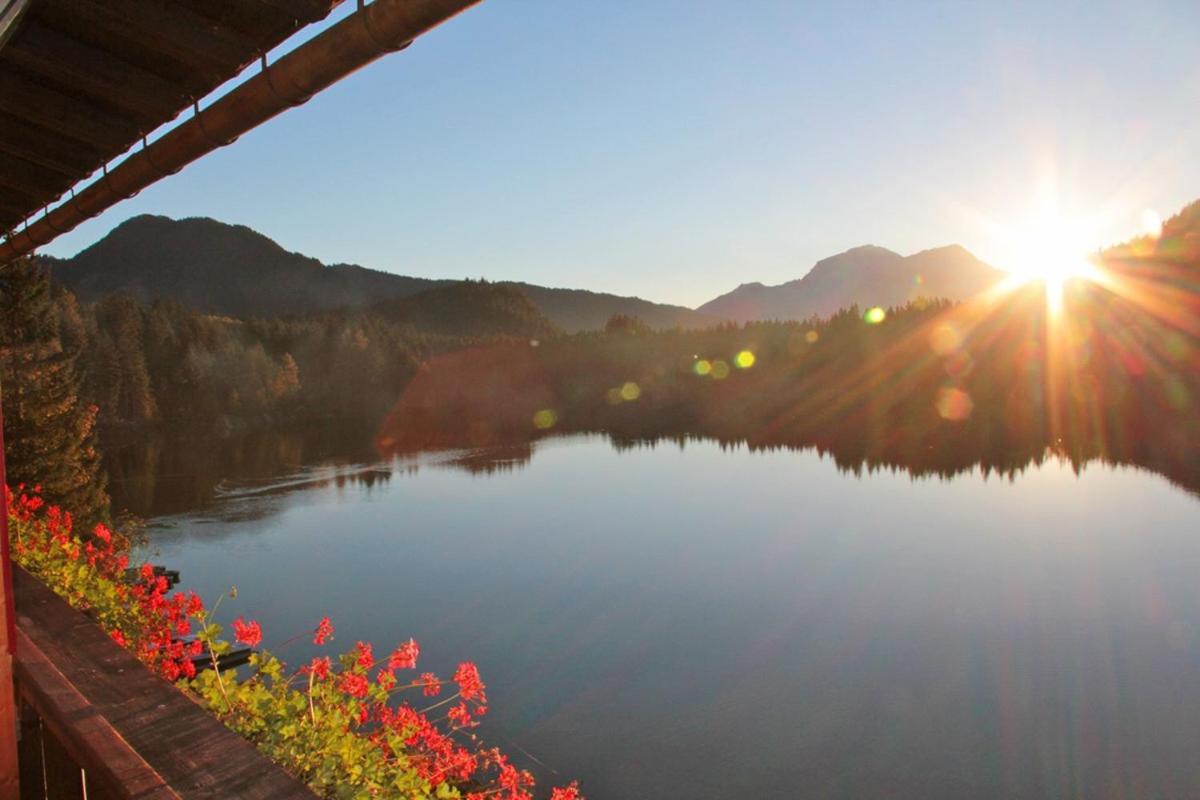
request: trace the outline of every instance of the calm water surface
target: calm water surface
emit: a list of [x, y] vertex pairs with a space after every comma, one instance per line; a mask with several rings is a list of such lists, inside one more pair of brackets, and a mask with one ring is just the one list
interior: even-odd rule
[[[423, 667], [447, 673], [460, 658], [479, 663], [493, 704], [482, 732], [550, 781], [578, 777], [590, 798], [981, 798], [996, 797], [1183, 798], [1200, 794], [1200, 501], [1154, 474], [1092, 465], [1080, 475], [1053, 460], [1010, 481], [969, 473], [947, 481], [887, 472], [854, 476], [811, 451], [752, 452], [705, 442], [619, 450], [601, 435], [542, 440], [528, 453], [429, 454], [409, 461], [313, 466], [249, 480], [229, 476], [210, 497], [179, 500], [160, 485], [155, 507], [187, 510], [153, 518], [154, 559], [183, 571], [183, 584], [212, 599], [236, 583], [240, 596], [221, 611], [260, 619], [270, 646], [333, 616], [341, 649], [362, 637], [386, 648], [413, 635], [423, 645]], [[311, 655], [306, 642], [283, 653], [295, 661]]]

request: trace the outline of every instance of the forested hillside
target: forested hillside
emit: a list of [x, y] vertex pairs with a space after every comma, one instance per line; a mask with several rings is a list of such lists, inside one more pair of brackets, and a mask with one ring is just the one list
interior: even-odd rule
[[[69, 259], [44, 258], [56, 278], [84, 301], [97, 300], [112, 294], [125, 294], [145, 304], [170, 299], [196, 311], [240, 317], [261, 317], [366, 307], [384, 299], [407, 297], [459, 281], [403, 276], [348, 264], [326, 265], [316, 259], [288, 251], [267, 237], [247, 227], [204, 218], [178, 219], [144, 215], [127, 220], [98, 242]], [[700, 326], [714, 322], [712, 318], [683, 307], [582, 290], [543, 287], [525, 283], [510, 284], [527, 295], [552, 324], [568, 332], [601, 327], [612, 314], [635, 314], [653, 327]]]
[[522, 294], [507, 286], [468, 281], [359, 310], [342, 310], [302, 315], [243, 319], [198, 313], [177, 302], [158, 302], [148, 307], [126, 295], [112, 295], [94, 303], [78, 303], [68, 291], [60, 293], [55, 312], [67, 346], [77, 354], [82, 396], [98, 407], [101, 427], [149, 430], [165, 427], [233, 429], [323, 419], [379, 419], [424, 360], [433, 354], [483, 341], [554, 336], [555, 329]]

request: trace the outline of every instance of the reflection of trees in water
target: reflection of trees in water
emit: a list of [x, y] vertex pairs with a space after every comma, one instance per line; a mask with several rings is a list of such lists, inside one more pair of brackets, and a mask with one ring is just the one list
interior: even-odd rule
[[638, 326], [567, 336], [541, 342], [509, 341], [437, 356], [421, 366], [373, 437], [359, 428], [329, 425], [302, 433], [258, 433], [225, 440], [165, 438], [123, 446], [103, 441], [117, 504], [144, 515], [201, 508], [211, 502], [217, 486], [265, 486], [276, 492], [321, 481], [370, 489], [392, 475], [435, 465], [485, 475], [511, 471], [531, 461], [535, 441], [551, 434], [606, 433], [618, 449], [704, 439], [761, 450], [813, 448], [850, 474], [886, 469], [947, 478], [974, 470], [1012, 478], [1055, 457], [1079, 470], [1090, 462], [1142, 467], [1200, 494], [1200, 292], [1194, 267], [1112, 262], [1111, 287], [1075, 287], [1060, 317], [1051, 317], [1039, 286], [961, 303], [922, 302], [865, 318], [854, 308], [823, 322], [729, 325], [702, 331], [651, 332]]
[[[848, 472], [901, 468], [915, 475], [953, 476], [971, 470], [1012, 478], [1050, 458], [1062, 458], [1078, 470], [1090, 461], [1146, 468], [1200, 493], [1200, 345], [1176, 312], [1157, 313], [1136, 298], [1094, 286], [1076, 287], [1060, 317], [1050, 317], [1039, 286], [958, 304], [919, 303], [891, 311], [881, 323], [870, 324], [855, 309], [818, 323], [762, 323], [692, 332], [635, 330], [580, 334], [531, 346], [515, 343], [443, 357], [430, 364], [410, 383], [376, 437], [383, 454], [414, 452], [430, 446], [467, 448], [530, 442], [548, 433], [601, 432], [610, 434], [616, 446], [702, 438], [759, 449], [816, 449]], [[1191, 289], [1177, 300], [1200, 296]]]
[[373, 452], [364, 444], [370, 441], [362, 426], [332, 425], [305, 432], [258, 431], [235, 436], [221, 437], [187, 432], [135, 438], [123, 442], [111, 434], [104, 442], [105, 460], [115, 507], [144, 517], [176, 513], [209, 507], [218, 496], [273, 492], [300, 485], [331, 484], [341, 487], [360, 484], [370, 488], [391, 477], [373, 468], [354, 467], [374, 460]]

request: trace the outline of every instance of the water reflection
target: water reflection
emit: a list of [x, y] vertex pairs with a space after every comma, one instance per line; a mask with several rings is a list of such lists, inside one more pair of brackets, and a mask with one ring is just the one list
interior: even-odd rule
[[[1193, 580], [1200, 544], [1191, 529], [1200, 503], [1152, 474], [1093, 465], [1077, 476], [1067, 463], [1049, 460], [1013, 481], [984, 480], [979, 469], [947, 482], [864, 468], [854, 479], [814, 451], [759, 450], [704, 441], [633, 442], [586, 434], [534, 441], [517, 469], [510, 450], [449, 451], [389, 461], [390, 481], [380, 482], [342, 464], [286, 473], [284, 481], [226, 482], [225, 498], [153, 532], [162, 560], [184, 572], [184, 583], [211, 595], [238, 584], [238, 611], [259, 618], [275, 642], [332, 613], [342, 645], [370, 637], [385, 646], [414, 635], [437, 671], [467, 653], [485, 670], [493, 702], [484, 736], [536, 758], [535, 770], [580, 776], [593, 797], [899, 797], [1188, 796], [1200, 780], [1194, 745], [1200, 738], [1200, 595]], [[509, 468], [478, 472], [490, 452]], [[258, 504], [270, 510], [259, 517], [241, 512]], [[306, 659], [303, 642], [287, 655]]]

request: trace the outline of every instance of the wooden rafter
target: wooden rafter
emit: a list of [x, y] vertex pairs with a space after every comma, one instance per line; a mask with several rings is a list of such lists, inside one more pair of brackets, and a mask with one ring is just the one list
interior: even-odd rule
[[293, 106], [298, 105], [351, 72], [408, 43], [425, 32], [481, 0], [376, 0], [285, 56], [146, 147], [130, 155], [102, 179], [77, 192], [75, 196], [0, 245], [0, 264], [24, 255], [132, 195]]

